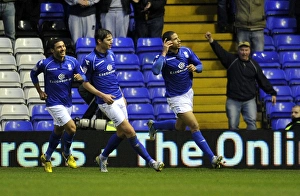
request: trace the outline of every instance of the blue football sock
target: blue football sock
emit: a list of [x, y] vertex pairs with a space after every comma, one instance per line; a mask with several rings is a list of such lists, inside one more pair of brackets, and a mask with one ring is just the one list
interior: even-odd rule
[[157, 130], [175, 130], [175, 128], [176, 120], [165, 120], [161, 121], [155, 121], [153, 124], [154, 129]]
[[205, 155], [209, 156], [209, 158], [211, 161], [214, 155], [205, 139], [201, 133], [200, 131], [195, 131], [197, 132], [192, 133], [192, 137], [195, 142], [198, 146], [204, 153]]
[[61, 138], [61, 135], [58, 135], [54, 133], [54, 131], [50, 134], [49, 141], [49, 145], [45, 154], [47, 162], [48, 161], [50, 161], [52, 154], [57, 147], [60, 142]]
[[68, 134], [65, 130], [63, 135], [64, 147], [64, 154], [66, 157], [70, 155], [70, 148], [75, 134], [69, 135], [71, 134]]
[[112, 151], [117, 148], [118, 145], [122, 142], [123, 138], [118, 137], [116, 133], [112, 135], [108, 141], [108, 142], [103, 152], [102, 151], [102, 156], [106, 157], [107, 158]]
[[133, 136], [135, 137], [128, 138], [129, 141], [134, 150], [145, 160], [146, 160], [147, 163], [154, 161], [153, 160], [145, 148], [139, 141], [137, 137], [138, 136]]

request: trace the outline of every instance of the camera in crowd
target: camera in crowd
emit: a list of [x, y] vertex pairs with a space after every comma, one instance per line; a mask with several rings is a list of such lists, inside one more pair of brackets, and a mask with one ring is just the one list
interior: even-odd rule
[[85, 128], [90, 128], [98, 130], [106, 130], [107, 121], [104, 119], [81, 119], [78, 117], [77, 117], [73, 119], [75, 123], [78, 128], [82, 128], [87, 129]]

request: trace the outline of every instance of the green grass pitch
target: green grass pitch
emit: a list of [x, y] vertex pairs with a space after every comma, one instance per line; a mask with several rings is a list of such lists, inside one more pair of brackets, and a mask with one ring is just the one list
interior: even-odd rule
[[142, 196], [191, 196], [195, 195], [203, 196], [207, 195], [212, 196], [241, 196], [245, 195], [254, 196], [266, 195], [279, 196], [287, 196], [300, 195], [300, 182], [299, 178], [300, 174], [299, 170], [278, 170], [234, 169], [223, 168], [218, 170], [206, 168], [166, 168], [161, 172], [157, 172], [150, 168], [119, 168], [109, 167], [109, 173], [101, 173], [97, 167], [83, 167], [75, 169], [64, 167], [57, 167], [53, 168], [53, 173], [45, 173], [42, 167], [25, 168], [19, 167], [0, 167], [0, 192], [1, 196], [33, 196], [37, 195], [48, 196], [68, 195], [77, 196], [88, 196], [92, 195], [113, 196], [141, 195]]

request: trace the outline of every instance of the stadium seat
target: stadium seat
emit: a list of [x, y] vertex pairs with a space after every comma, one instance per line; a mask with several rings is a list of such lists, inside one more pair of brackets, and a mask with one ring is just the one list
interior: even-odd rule
[[147, 88], [145, 87], [127, 87], [122, 89], [124, 97], [126, 98], [127, 104], [138, 103], [151, 103], [149, 92]]
[[79, 53], [89, 53], [93, 51], [96, 46], [96, 42], [94, 38], [86, 37], [80, 37], [82, 38], [78, 38], [75, 44], [75, 51], [76, 55]]
[[10, 54], [1, 54], [0, 52], [0, 71], [4, 70], [9, 71], [17, 71], [17, 66], [16, 61], [14, 56]]
[[273, 36], [275, 47], [277, 51], [277, 52], [288, 51], [299, 51], [300, 49], [300, 35], [292, 34], [278, 34], [280, 35], [275, 35]]
[[264, 35], [264, 51], [274, 51], [276, 50], [274, 42], [272, 37], [268, 35]]
[[24, 54], [44, 54], [44, 50], [42, 41], [39, 37], [36, 37], [32, 38], [17, 38], [15, 42], [14, 49], [14, 55], [16, 58], [17, 63], [18, 61], [19, 55]]
[[133, 127], [135, 131], [141, 131], [148, 132], [149, 130], [148, 126], [147, 125], [148, 120], [134, 120], [130, 122]]
[[73, 88], [71, 89], [72, 97], [72, 103], [75, 104], [84, 104], [86, 103], [79, 93], [77, 88]]
[[295, 103], [291, 102], [276, 102], [276, 104], [268, 103], [266, 105], [266, 111], [267, 119], [269, 119], [269, 123], [270, 122], [275, 119], [282, 118], [290, 118], [291, 116], [291, 112], [294, 105], [295, 107]]
[[275, 119], [271, 122], [271, 126], [272, 130], [281, 130], [279, 131], [285, 130], [286, 125], [290, 123], [292, 120], [289, 118], [278, 118], [280, 119]]
[[72, 107], [72, 111], [71, 115], [72, 119], [73, 119], [77, 117], [82, 118], [82, 117], [88, 108], [88, 105], [86, 104], [73, 104]]
[[36, 65], [39, 60], [47, 58], [42, 54], [23, 54], [21, 55], [20, 55], [17, 63], [18, 71], [23, 70], [32, 70], [32, 68]]
[[172, 111], [167, 103], [163, 104], [155, 104], [154, 107], [154, 112], [156, 120], [160, 121], [161, 120], [176, 119], [175, 113]]
[[11, 87], [7, 88], [0, 88], [0, 104], [26, 104], [25, 97], [23, 89], [19, 88], [14, 88]]
[[3, 126], [3, 131], [33, 131], [33, 126], [31, 122], [30, 121], [20, 120], [10, 120], [3, 123], [4, 128]]
[[[24, 89], [25, 98], [26, 102], [27, 105], [29, 106], [33, 104], [45, 104], [45, 100], [41, 100], [39, 95], [37, 91], [33, 86], [32, 88], [28, 88]], [[40, 88], [43, 90], [44, 90], [44, 88]]]
[[0, 120], [1, 122], [9, 120], [30, 120], [29, 112], [28, 107], [24, 104], [3, 104], [0, 111]]
[[18, 22], [17, 20], [16, 33], [16, 38], [23, 37], [37, 37], [39, 36], [38, 32], [37, 27], [32, 26], [31, 22], [28, 20], [19, 20]]
[[138, 38], [137, 42], [136, 53], [136, 54], [147, 53], [157, 52], [159, 53], [161, 52], [163, 47], [163, 43], [162, 39], [157, 37], [158, 38]]
[[40, 29], [40, 37], [43, 39], [47, 37], [58, 37], [63, 38], [61, 37], [71, 38], [70, 32], [67, 25], [65, 23], [64, 19], [56, 19], [54, 20], [47, 20], [42, 22]]
[[272, 85], [288, 85], [288, 83], [285, 73], [282, 69], [269, 68], [267, 69], [263, 69], [263, 72], [264, 74]]
[[[26, 88], [31, 87], [29, 88], [34, 87], [34, 86], [31, 79], [30, 75], [30, 71], [26, 70], [27, 71], [23, 71], [20, 73], [21, 83], [23, 90]], [[43, 87], [44, 87], [44, 74], [42, 73], [38, 75], [39, 83], [40, 86]]]
[[289, 86], [298, 85], [300, 85], [300, 67], [298, 68], [296, 68], [292, 69], [294, 68], [285, 69], [285, 71], [287, 78]]
[[60, 3], [44, 2], [46, 3], [41, 3], [40, 8], [40, 18], [44, 18], [48, 19], [55, 18], [64, 18], [64, 9], [62, 4]]
[[153, 65], [153, 62], [155, 58], [159, 53], [155, 52], [151, 53], [143, 53], [139, 55], [139, 58], [141, 66], [141, 70], [143, 71], [147, 70], [151, 70]]
[[258, 62], [261, 68], [281, 68], [281, 65], [279, 60], [279, 56], [277, 52], [275, 51], [263, 51], [259, 52], [257, 51], [253, 53], [252, 58], [257, 62]]
[[53, 120], [39, 120], [41, 121], [37, 121], [33, 123], [33, 130], [36, 131], [53, 131], [54, 129], [54, 127]]
[[[276, 101], [281, 102], [293, 102], [294, 100], [293, 94], [291, 89], [290, 86], [273, 86], [274, 90], [277, 92]], [[271, 102], [272, 98], [272, 95], [267, 94], [261, 89], [259, 89], [259, 96], [261, 101], [265, 103], [266, 102]]]
[[144, 77], [142, 73], [139, 71], [119, 71], [117, 75], [117, 77], [119, 84], [122, 87], [120, 88], [131, 87], [145, 87]]
[[0, 88], [7, 87], [11, 87], [20, 88], [21, 86], [21, 82], [20, 77], [18, 72], [14, 71], [0, 71]]
[[122, 53], [120, 54], [129, 53], [135, 53], [135, 48], [134, 43], [132, 39], [133, 38], [127, 37], [117, 37], [113, 39], [113, 43], [111, 49], [115, 54]]
[[135, 54], [129, 54], [126, 53], [122, 54], [116, 54], [115, 57], [115, 65], [117, 70], [135, 70], [139, 71], [140, 69], [140, 64], [138, 56]]
[[267, 17], [274, 16], [288, 16], [289, 14], [289, 1], [279, 0], [274, 0], [270, 1], [266, 1], [265, 4], [265, 13]]
[[153, 120], [155, 119], [153, 106], [150, 104], [145, 103], [142, 103], [138, 104], [128, 104], [127, 107], [129, 121], [138, 120], [147, 120], [151, 119]]
[[293, 68], [300, 68], [300, 51], [291, 51], [287, 52], [282, 52], [281, 55], [281, 59], [282, 69]]
[[0, 53], [4, 53], [13, 54], [14, 50], [13, 45], [12, 47], [12, 43], [10, 39], [6, 37], [0, 37], [0, 44], [1, 42], [0, 49]]
[[46, 108], [46, 105], [44, 104], [35, 104], [31, 109], [31, 122], [34, 123], [37, 121], [44, 120], [51, 120], [53, 119], [51, 115], [49, 113]]
[[300, 85], [293, 85], [295, 86], [291, 86], [291, 90], [294, 98], [294, 101], [298, 106], [300, 102]]
[[292, 34], [296, 33], [297, 26], [297, 22], [295, 18], [283, 17], [268, 17], [266, 23], [267, 28], [269, 29], [269, 33], [270, 35], [281, 34]]
[[161, 103], [167, 103], [167, 98], [165, 97], [166, 89], [165, 87], [155, 87], [153, 88], [149, 88], [150, 98], [151, 98], [151, 102], [153, 105]]
[[148, 70], [150, 71], [144, 71], [144, 75], [145, 81], [147, 88], [160, 87], [165, 87], [165, 83], [163, 78], [162, 75], [163, 74], [155, 75], [151, 72], [153, 71]]

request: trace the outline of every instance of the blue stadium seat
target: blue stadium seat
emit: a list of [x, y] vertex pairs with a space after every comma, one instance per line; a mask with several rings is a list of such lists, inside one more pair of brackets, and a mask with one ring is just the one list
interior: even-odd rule
[[147, 88], [145, 87], [127, 87], [122, 89], [124, 97], [126, 98], [127, 104], [138, 103], [151, 103], [149, 92]]
[[154, 112], [156, 119], [157, 120], [159, 120], [157, 121], [161, 120], [176, 119], [175, 113], [170, 109], [169, 105], [165, 103], [166, 104], [155, 104], [154, 107]]
[[31, 112], [31, 122], [34, 123], [37, 121], [44, 120], [50, 120], [54, 119], [52, 117], [49, 113], [46, 108], [46, 105], [44, 104], [35, 104], [37, 105], [33, 105]]
[[144, 71], [144, 75], [145, 81], [147, 88], [160, 87], [165, 87], [165, 83], [163, 78], [162, 75], [163, 74], [155, 75], [153, 74], [151, 70], [147, 71]]
[[300, 68], [300, 51], [291, 51], [287, 52], [282, 52], [281, 55], [281, 59], [282, 69], [293, 68]]
[[151, 53], [143, 53], [139, 55], [139, 58], [140, 62], [142, 71], [149, 70], [151, 70], [153, 65], [153, 61], [155, 58], [159, 53], [155, 52]]
[[138, 120], [147, 120], [151, 119], [153, 120], [155, 119], [153, 106], [150, 104], [146, 103], [143, 103], [139, 104], [128, 104], [127, 107], [129, 121]]
[[136, 131], [141, 131], [148, 132], [149, 130], [148, 126], [147, 125], [148, 120], [134, 120], [130, 122], [133, 127], [135, 130]]
[[280, 119], [275, 119], [272, 121], [271, 122], [271, 126], [272, 130], [285, 130], [286, 125], [290, 123], [292, 120], [289, 118], [278, 118]]
[[264, 51], [274, 51], [276, 50], [274, 42], [272, 37], [268, 35], [264, 35]]
[[41, 121], [37, 121], [33, 123], [33, 130], [36, 131], [53, 131], [54, 129], [54, 127], [53, 120], [39, 120]]
[[113, 39], [113, 43], [111, 49], [115, 54], [122, 53], [120, 54], [129, 53], [135, 53], [135, 48], [134, 43], [132, 39], [133, 38], [127, 37], [117, 37]]
[[298, 85], [300, 85], [300, 67], [298, 68], [296, 68], [292, 69], [294, 68], [285, 69], [285, 71], [287, 78], [289, 86]]
[[300, 102], [300, 85], [293, 85], [292, 87], [291, 85], [291, 89], [294, 99], [294, 101], [298, 106]]
[[257, 62], [258, 62], [261, 68], [281, 68], [281, 65], [279, 60], [279, 56], [277, 52], [275, 51], [261, 51], [259, 52], [257, 51], [253, 53], [252, 58]]
[[72, 107], [72, 111], [71, 115], [72, 119], [73, 119], [77, 117], [82, 118], [82, 117], [88, 108], [88, 105], [86, 104], [73, 104]]
[[64, 18], [64, 9], [62, 4], [60, 3], [56, 3], [48, 2], [46, 3], [41, 3], [40, 8], [40, 18]]
[[297, 22], [295, 18], [283, 17], [268, 17], [266, 23], [266, 25], [269, 30], [270, 35], [279, 34], [292, 34], [296, 33], [297, 26]]
[[30, 121], [18, 120], [9, 120], [4, 123], [3, 131], [33, 131], [33, 127], [31, 122]]
[[161, 38], [157, 37], [158, 38], [138, 38], [137, 42], [136, 53], [136, 54], [157, 52], [161, 53], [163, 46], [163, 42]]
[[265, 13], [267, 17], [272, 16], [285, 16], [289, 15], [289, 1], [281, 0], [274, 0], [270, 1], [266, 1], [265, 4]]
[[163, 103], [167, 103], [167, 98], [165, 97], [166, 89], [165, 87], [156, 87], [152, 88], [149, 88], [149, 90], [151, 101], [154, 106], [154, 104]]
[[77, 88], [73, 88], [71, 89], [72, 97], [72, 103], [75, 104], [84, 104], [86, 103], [82, 97], [80, 95]]
[[[277, 93], [276, 100], [279, 102], [293, 102], [294, 100], [293, 94], [291, 89], [290, 86], [273, 86], [274, 89]], [[266, 102], [271, 102], [272, 95], [267, 94], [261, 89], [259, 89], [259, 96], [261, 101], [265, 103]]]
[[269, 68], [267, 69], [263, 69], [263, 71], [264, 75], [265, 75], [272, 85], [288, 85], [288, 83], [285, 73], [282, 69]]
[[139, 71], [119, 71], [117, 75], [117, 77], [119, 84], [122, 87], [120, 88], [131, 87], [145, 87], [145, 83], [143, 74]]
[[122, 54], [116, 54], [115, 57], [115, 63], [116, 69], [117, 71], [122, 70], [140, 70], [140, 64], [138, 56], [135, 54], [129, 54], [126, 53]]
[[274, 42], [277, 52], [288, 51], [299, 51], [300, 49], [300, 35], [292, 34], [278, 34], [280, 35], [275, 35], [273, 36]]
[[89, 53], [93, 51], [96, 46], [96, 42], [94, 38], [86, 37], [80, 37], [82, 38], [78, 38], [75, 44], [75, 51], [76, 55], [79, 53]]
[[269, 102], [270, 103], [266, 103], [266, 112], [267, 118], [269, 121], [270, 122], [275, 119], [282, 118], [290, 118], [291, 116], [291, 112], [294, 105], [295, 107], [295, 103], [291, 102], [275, 102], [277, 103], [273, 105], [273, 104]]

